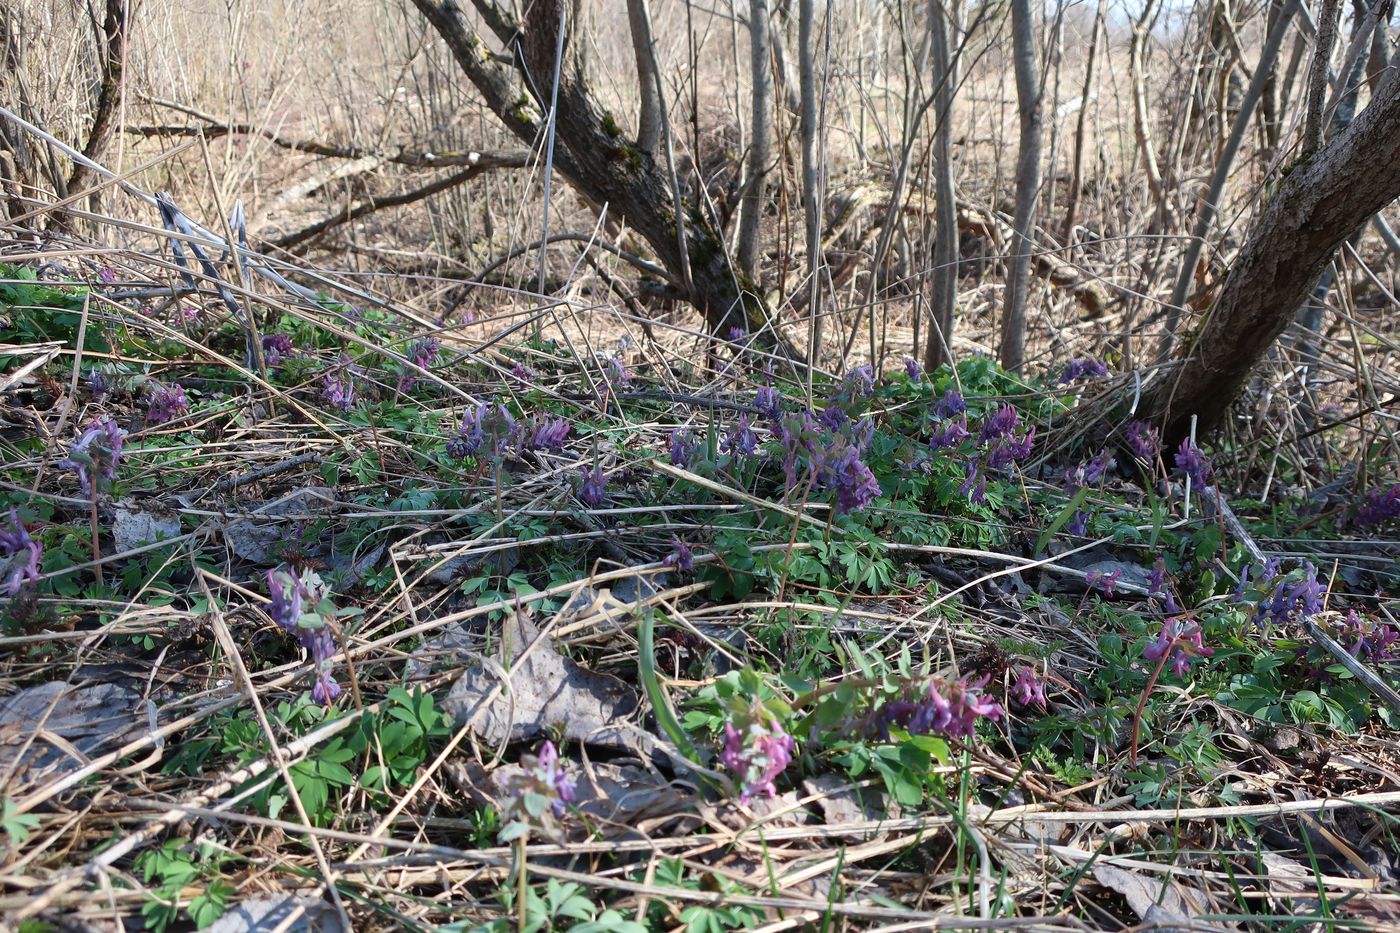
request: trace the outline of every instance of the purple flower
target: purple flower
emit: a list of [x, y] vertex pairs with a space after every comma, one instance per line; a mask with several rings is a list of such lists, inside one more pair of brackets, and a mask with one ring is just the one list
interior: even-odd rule
[[679, 573], [688, 573], [693, 569], [694, 563], [693, 553], [690, 547], [677, 538], [671, 538], [672, 550], [665, 561]]
[[1066, 524], [1065, 529], [1066, 533], [1071, 536], [1080, 537], [1086, 536], [1088, 529], [1087, 524], [1088, 514], [1082, 510], [1076, 510], [1070, 521]]
[[835, 399], [841, 405], [848, 405], [855, 400], [870, 398], [875, 392], [875, 378], [872, 365], [867, 364], [853, 367], [844, 374]]
[[1015, 678], [1011, 687], [1011, 699], [1023, 707], [1037, 707], [1042, 710], [1046, 710], [1048, 703], [1045, 690], [1045, 682], [1030, 665], [1020, 665], [1015, 670]]
[[19, 517], [16, 508], [9, 509], [6, 524], [0, 527], [0, 556], [10, 561], [6, 574], [7, 591], [11, 597], [16, 596], [25, 585], [37, 582], [40, 578], [39, 561], [42, 554], [42, 546], [33, 540]]
[[1148, 591], [1150, 596], [1162, 599], [1165, 612], [1170, 615], [1180, 614], [1181, 610], [1170, 588], [1164, 559], [1159, 557], [1156, 561], [1148, 576]]
[[261, 335], [261, 341], [262, 351], [265, 364], [269, 367], [279, 366], [283, 360], [295, 355], [295, 348], [289, 335], [281, 333]]
[[758, 451], [759, 441], [745, 414], [741, 414], [731, 430], [721, 441], [721, 451], [736, 457], [748, 458], [754, 456]]
[[1146, 421], [1134, 420], [1124, 425], [1122, 430], [1125, 439], [1130, 449], [1135, 455], [1151, 464], [1156, 462], [1160, 452], [1160, 433], [1156, 427]]
[[1091, 460], [1081, 464], [1065, 473], [1063, 480], [1065, 488], [1073, 495], [1081, 489], [1097, 485], [1105, 476], [1114, 463], [1112, 456], [1105, 450]]
[[986, 443], [1011, 437], [1020, 423], [1018, 410], [1010, 404], [1004, 404], [999, 410], [984, 421], [979, 432], [979, 443]]
[[1376, 662], [1386, 662], [1396, 657], [1396, 647], [1400, 639], [1400, 630], [1388, 623], [1376, 622], [1359, 615], [1353, 608], [1338, 628], [1338, 639], [1351, 654], [1361, 660]]
[[1086, 580], [1088, 587], [1099, 590], [1109, 597], [1113, 596], [1122, 573], [1122, 569], [1115, 569], [1110, 572], [1091, 570], [1086, 575]]
[[585, 465], [581, 470], [581, 478], [577, 493], [580, 500], [586, 505], [592, 508], [600, 506], [605, 500], [605, 490], [607, 479], [600, 466], [595, 466], [591, 469]]
[[938, 420], [946, 420], [965, 413], [967, 409], [966, 401], [960, 392], [950, 387], [935, 405], [932, 413], [934, 418]]
[[781, 408], [782, 396], [778, 389], [766, 386], [759, 389], [756, 394], [755, 405], [759, 412], [771, 421], [776, 422], [781, 418], [782, 412]]
[[59, 467], [72, 470], [77, 474], [83, 494], [90, 497], [95, 494], [94, 479], [99, 487], [115, 479], [122, 454], [123, 441], [128, 433], [109, 417], [92, 423], [74, 443], [70, 449], [68, 457], [58, 463]]
[[101, 368], [93, 368], [87, 376], [87, 382], [95, 400], [100, 400], [113, 391], [114, 383], [111, 373]]
[[672, 465], [688, 469], [690, 465], [696, 450], [696, 446], [693, 436], [689, 430], [681, 429], [674, 429], [670, 435], [669, 450], [669, 458]]
[[923, 374], [923, 369], [919, 361], [911, 357], [907, 356], [903, 358], [903, 364], [906, 375], [910, 382], [915, 383], [919, 382], [922, 378]]
[[1384, 490], [1378, 488], [1369, 492], [1357, 512], [1356, 525], [1363, 527], [1377, 526], [1400, 517], [1400, 483], [1397, 483]]
[[[406, 354], [409, 361], [421, 369], [428, 370], [439, 361], [441, 350], [441, 342], [436, 338], [429, 337], [416, 340], [410, 345]], [[401, 375], [399, 387], [402, 392], [410, 389], [416, 384], [417, 378], [414, 372], [405, 367]]]
[[1180, 447], [1174, 458], [1176, 466], [1187, 474], [1198, 488], [1208, 487], [1213, 476], [1213, 466], [1211, 461], [1187, 438], [1182, 440]]
[[350, 362], [348, 355], [342, 354], [334, 367], [322, 376], [323, 386], [321, 397], [342, 411], [348, 411], [354, 406], [357, 396], [356, 381], [365, 374], [362, 368]]
[[1092, 358], [1073, 359], [1066, 367], [1059, 381], [1062, 384], [1069, 384], [1081, 379], [1103, 377], [1108, 375], [1109, 370], [1103, 362]]
[[483, 451], [495, 457], [519, 436], [519, 424], [504, 406], [498, 403], [481, 402], [467, 407], [455, 438], [449, 441], [447, 447], [448, 454], [457, 459], [463, 459]]
[[176, 383], [162, 385], [154, 384], [148, 401], [147, 416], [147, 424], [156, 425], [165, 423], [180, 415], [187, 413], [190, 406], [183, 387]]
[[955, 447], [971, 436], [968, 430], [965, 415], [959, 414], [958, 416], [948, 421], [930, 435], [928, 445], [932, 451]]
[[740, 731], [732, 721], [726, 722], [724, 743], [720, 756], [721, 763], [739, 778], [741, 786], [741, 802], [745, 803], [761, 793], [770, 798], [776, 796], [775, 780], [792, 761], [796, 743], [776, 721], [764, 722], [765, 717], [756, 716]]
[[[985, 677], [977, 681], [951, 680], [936, 676], [929, 679], [923, 696], [917, 699], [906, 723], [900, 723], [910, 734], [933, 734], [955, 739], [967, 738], [973, 735], [979, 716], [996, 722], [1004, 711], [994, 699], [983, 694], [981, 689], [986, 681]], [[895, 711], [902, 715], [904, 709]]]
[[849, 415], [841, 408], [835, 405], [830, 405], [818, 415], [818, 420], [822, 426], [833, 432], [839, 432], [850, 420]]
[[797, 483], [798, 465], [801, 457], [805, 455], [810, 462], [819, 439], [820, 430], [811, 412], [808, 408], [800, 413], [785, 415], [776, 428], [776, 435], [784, 450], [783, 469], [787, 488], [791, 489]]
[[632, 379], [632, 375], [619, 355], [615, 355], [608, 358], [604, 367], [604, 377], [614, 392], [620, 391], [630, 385]]
[[115, 282], [117, 277], [116, 271], [110, 266], [103, 265], [98, 271], [98, 277], [100, 282], [105, 285], [109, 285]]
[[563, 418], [552, 418], [535, 416], [527, 424], [524, 430], [525, 448], [533, 450], [556, 450], [563, 447], [571, 432], [571, 424]]
[[986, 489], [985, 477], [981, 474], [976, 460], [969, 460], [965, 466], [965, 480], [958, 489], [959, 494], [968, 497], [971, 502], [981, 505], [986, 505], [985, 493]]
[[986, 460], [989, 469], [1001, 471], [1027, 457], [1032, 452], [1036, 430], [1033, 426], [1026, 434], [1018, 439], [1010, 434], [999, 437], [988, 446]]
[[1150, 661], [1158, 661], [1167, 658], [1171, 661], [1174, 671], [1179, 678], [1184, 676], [1197, 658], [1212, 656], [1214, 650], [1203, 645], [1201, 628], [1196, 622], [1178, 617], [1169, 619], [1165, 622], [1156, 640], [1144, 648], [1143, 657]]
[[271, 602], [267, 610], [269, 615], [279, 626], [295, 637], [311, 657], [314, 673], [311, 695], [314, 702], [329, 706], [341, 693], [341, 686], [332, 678], [333, 667], [332, 660], [338, 648], [325, 614], [329, 607], [326, 591], [318, 575], [311, 571], [292, 572], [288, 567], [268, 571], [266, 578]]
[[864, 509], [882, 492], [879, 483], [869, 468], [861, 459], [857, 448], [849, 445], [841, 445], [829, 456], [824, 459], [818, 472], [818, 481], [826, 488], [834, 490], [836, 494], [835, 513], [840, 514]]
[[515, 361], [511, 368], [511, 375], [514, 380], [522, 386], [530, 386], [534, 384], [537, 378], [537, 374], [531, 369], [527, 367], [521, 362]]
[[576, 779], [562, 768], [556, 748], [552, 742], [544, 741], [536, 755], [521, 755], [520, 763], [525, 773], [512, 775], [497, 781], [503, 791], [512, 798], [508, 809], [523, 811], [529, 817], [532, 808], [525, 800], [527, 795], [537, 795], [547, 802], [555, 818], [562, 817], [571, 803], [576, 800]]
[[1269, 596], [1258, 603], [1256, 609], [1256, 622], [1271, 621], [1278, 624], [1316, 615], [1321, 611], [1325, 589], [1316, 576], [1316, 568], [1310, 563], [1305, 563], [1302, 569], [1284, 576], [1270, 575], [1268, 566], [1260, 584], [1255, 585], [1262, 589], [1273, 585]]

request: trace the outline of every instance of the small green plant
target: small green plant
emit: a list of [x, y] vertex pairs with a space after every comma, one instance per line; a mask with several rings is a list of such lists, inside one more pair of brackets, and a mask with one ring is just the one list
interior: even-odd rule
[[[146, 929], [162, 933], [184, 913], [198, 930], [209, 926], [223, 914], [229, 898], [236, 892], [236, 888], [219, 877], [224, 866], [234, 858], [221, 847], [210, 843], [194, 843], [184, 838], [172, 838], [156, 849], [142, 853], [135, 861], [136, 873], [149, 885], [153, 885], [142, 908]], [[201, 884], [203, 888], [185, 903], [186, 891]]]
[[575, 933], [649, 933], [646, 926], [626, 918], [618, 911], [599, 904], [591, 898], [581, 884], [560, 881], [550, 878], [542, 889], [526, 885], [523, 912], [517, 901], [519, 894], [518, 887], [513, 881], [502, 887], [497, 895], [505, 916], [485, 924], [455, 923], [439, 928], [442, 933], [548, 933], [565, 930]]

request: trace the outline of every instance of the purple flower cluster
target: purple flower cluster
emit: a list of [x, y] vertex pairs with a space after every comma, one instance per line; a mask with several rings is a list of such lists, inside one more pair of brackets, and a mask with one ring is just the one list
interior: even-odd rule
[[1363, 527], [1373, 527], [1400, 518], [1400, 482], [1385, 489], [1378, 488], [1369, 492], [1358, 510], [1356, 517], [1356, 525]]
[[1093, 570], [1086, 573], [1086, 582], [1090, 588], [1098, 590], [1108, 597], [1113, 597], [1122, 573], [1121, 567], [1108, 572]]
[[584, 466], [581, 470], [580, 482], [577, 491], [578, 498], [586, 505], [593, 509], [602, 505], [606, 498], [606, 489], [607, 478], [599, 465], [591, 468]]
[[1028, 708], [1035, 707], [1045, 711], [1048, 705], [1045, 682], [1030, 665], [1020, 665], [1015, 670], [1015, 677], [1010, 689], [1010, 698], [1020, 706]]
[[335, 639], [325, 616], [327, 599], [320, 577], [310, 570], [296, 573], [285, 567], [267, 572], [267, 584], [271, 602], [267, 613], [280, 627], [295, 637], [311, 657], [314, 668], [314, 682], [310, 693], [314, 702], [329, 706], [341, 693], [341, 686], [332, 678], [333, 666], [331, 660], [336, 652]]
[[537, 373], [519, 361], [515, 361], [512, 365], [510, 373], [513, 379], [521, 386], [525, 387], [534, 385], [538, 377]]
[[981, 692], [987, 677], [972, 682], [964, 679], [954, 680], [932, 676], [908, 698], [887, 702], [879, 709], [880, 717], [886, 725], [898, 726], [911, 734], [931, 734], [956, 739], [968, 738], [974, 733], [977, 721], [981, 716], [996, 722], [1004, 711], [998, 702]]
[[619, 355], [615, 355], [608, 358], [604, 366], [604, 377], [610, 387], [614, 392], [618, 392], [629, 386], [632, 380], [632, 375]]
[[903, 358], [903, 366], [907, 377], [911, 383], [918, 383], [923, 378], [923, 368], [919, 361], [911, 357], [907, 356]]
[[726, 722], [724, 742], [720, 755], [720, 762], [740, 779], [740, 801], [746, 803], [760, 793], [770, 798], [776, 796], [775, 780], [791, 763], [795, 749], [795, 740], [784, 731], [781, 725], [769, 716], [755, 716], [739, 729], [732, 721]]
[[763, 416], [773, 422], [780, 421], [782, 414], [782, 394], [778, 389], [766, 386], [758, 389], [755, 399], [755, 406]]
[[1156, 462], [1160, 453], [1161, 440], [1159, 430], [1150, 423], [1140, 420], [1134, 420], [1124, 425], [1122, 431], [1129, 448], [1135, 455], [1151, 464]]
[[1102, 361], [1092, 358], [1079, 358], [1070, 361], [1063, 372], [1059, 380], [1060, 384], [1067, 385], [1079, 380], [1089, 378], [1099, 378], [1107, 376], [1109, 372], [1108, 368]]
[[[428, 370], [439, 362], [441, 351], [441, 342], [436, 338], [429, 337], [417, 339], [411, 343], [406, 354], [407, 359], [420, 369]], [[410, 389], [416, 384], [417, 378], [414, 372], [405, 367], [400, 378], [400, 390], [405, 391]]]
[[99, 487], [115, 479], [122, 454], [123, 443], [127, 433], [110, 418], [104, 418], [92, 423], [73, 444], [66, 459], [59, 462], [58, 467], [73, 470], [77, 475], [84, 496], [93, 496]]
[[934, 406], [932, 413], [933, 418], [940, 421], [951, 419], [966, 412], [967, 404], [962, 394], [955, 389], [949, 387]]
[[364, 369], [350, 362], [348, 355], [342, 354], [333, 368], [324, 373], [322, 380], [323, 386], [321, 397], [342, 411], [349, 411], [355, 404], [357, 397], [356, 381], [364, 375]]
[[693, 436], [689, 430], [681, 429], [676, 429], [671, 432], [669, 443], [669, 460], [672, 465], [688, 469], [692, 462], [697, 446]]
[[557, 450], [564, 446], [571, 434], [571, 424], [565, 419], [534, 416], [526, 424], [523, 430], [523, 447], [532, 450]]
[[978, 443], [983, 445], [986, 465], [989, 469], [1001, 471], [1029, 456], [1033, 448], [1036, 430], [1033, 426], [1023, 434], [1018, 434], [1017, 430], [1020, 426], [1019, 413], [1013, 405], [1005, 404], [993, 415], [984, 420], [978, 435]]
[[735, 424], [721, 441], [721, 451], [737, 458], [749, 458], [757, 454], [759, 447], [759, 440], [746, 415], [741, 413]]
[[290, 336], [282, 333], [262, 334], [261, 339], [262, 352], [265, 364], [269, 367], [278, 367], [283, 360], [294, 355], [296, 351]]
[[548, 805], [555, 818], [562, 817], [576, 798], [576, 779], [565, 771], [561, 765], [556, 747], [549, 741], [544, 741], [536, 755], [522, 754], [520, 761], [523, 773], [512, 774], [498, 781], [498, 785], [512, 799], [507, 809], [523, 811], [528, 817], [534, 813], [534, 808], [526, 798], [534, 795]]
[[840, 514], [865, 509], [881, 492], [880, 485], [873, 473], [861, 458], [861, 452], [855, 445], [841, 444], [822, 459], [817, 475], [817, 484], [836, 493], [835, 513]]
[[147, 423], [153, 425], [163, 424], [189, 411], [189, 401], [182, 386], [177, 383], [163, 384], [152, 383], [147, 404]]
[[1213, 465], [1209, 459], [1205, 457], [1202, 451], [1192, 443], [1190, 439], [1186, 438], [1182, 441], [1174, 460], [1176, 466], [1188, 476], [1196, 487], [1204, 488], [1209, 486], [1213, 477]]
[[518, 438], [519, 426], [516, 420], [504, 406], [498, 403], [481, 402], [467, 407], [456, 436], [447, 442], [447, 454], [456, 459], [463, 459], [484, 452], [491, 456], [498, 456], [507, 446]]
[[853, 367], [844, 374], [832, 402], [842, 408], [847, 408], [858, 400], [867, 399], [873, 396], [875, 391], [875, 377], [872, 365], [866, 364]]
[[688, 573], [694, 568], [694, 559], [692, 549], [684, 542], [674, 536], [671, 540], [672, 549], [665, 561], [679, 573]]
[[1169, 660], [1177, 677], [1184, 677], [1196, 659], [1211, 656], [1214, 650], [1205, 646], [1199, 624], [1192, 620], [1176, 617], [1165, 621], [1156, 640], [1144, 648], [1143, 657], [1150, 661]]
[[39, 562], [43, 548], [31, 537], [14, 507], [9, 510], [6, 523], [0, 527], [0, 557], [10, 561], [5, 574], [6, 588], [11, 597], [16, 596], [25, 585], [37, 582], [40, 577]]
[[929, 448], [934, 452], [944, 449], [955, 447], [959, 445], [970, 437], [965, 414], [960, 414], [948, 420], [940, 427], [934, 430], [930, 436], [928, 443]]
[[[1321, 611], [1325, 588], [1317, 578], [1315, 566], [1308, 562], [1300, 569], [1287, 574], [1278, 574], [1277, 562], [1269, 561], [1255, 589], [1268, 594], [1256, 604], [1256, 621], [1261, 624], [1281, 624], [1317, 615]], [[1247, 579], [1245, 570], [1241, 577], [1241, 588]]]
[[1104, 451], [1092, 459], [1064, 473], [1063, 482], [1066, 489], [1072, 496], [1081, 489], [1094, 486], [1101, 482], [1114, 464], [1114, 460], [1109, 452]]
[[977, 462], [974, 458], [965, 464], [965, 480], [959, 487], [958, 492], [975, 504], [986, 505], [986, 481], [979, 468]]
[[1400, 630], [1388, 623], [1374, 621], [1360, 615], [1354, 610], [1349, 610], [1344, 620], [1338, 627], [1337, 638], [1351, 654], [1360, 660], [1375, 662], [1386, 662], [1400, 656]]

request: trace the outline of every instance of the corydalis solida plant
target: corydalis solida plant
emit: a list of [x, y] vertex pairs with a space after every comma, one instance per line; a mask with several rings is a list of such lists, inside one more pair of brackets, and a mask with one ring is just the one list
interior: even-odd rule
[[268, 572], [266, 577], [270, 602], [266, 612], [285, 631], [294, 636], [310, 656], [314, 667], [314, 675], [311, 693], [313, 701], [329, 706], [340, 694], [341, 688], [332, 676], [336, 644], [330, 620], [335, 615], [335, 608], [319, 576], [310, 570], [297, 571], [284, 567]]
[[15, 596], [27, 585], [37, 582], [40, 576], [39, 563], [43, 548], [31, 538], [16, 509], [11, 508], [4, 524], [0, 526], [0, 557], [10, 561], [5, 572], [6, 588], [11, 597]]
[[127, 433], [109, 417], [92, 423], [73, 444], [66, 459], [59, 462], [60, 467], [73, 470], [77, 475], [84, 495], [92, 498], [97, 491], [115, 479], [122, 455], [123, 446]]

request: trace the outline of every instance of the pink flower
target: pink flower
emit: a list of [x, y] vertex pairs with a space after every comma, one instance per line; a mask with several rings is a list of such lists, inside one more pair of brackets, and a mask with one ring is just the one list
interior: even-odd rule
[[763, 794], [770, 798], [777, 796], [774, 781], [792, 761], [795, 743], [792, 737], [786, 734], [779, 723], [765, 724], [760, 717], [756, 717], [741, 731], [731, 722], [726, 722], [724, 744], [720, 757], [721, 763], [741, 780], [741, 802], [746, 803], [755, 796]]
[[1045, 682], [1030, 665], [1021, 665], [1015, 669], [1015, 678], [1011, 687], [1011, 697], [1015, 702], [1024, 707], [1035, 706], [1045, 711], [1048, 703], [1045, 691]]
[[1214, 650], [1203, 645], [1201, 626], [1194, 621], [1178, 617], [1169, 619], [1165, 622], [1156, 640], [1144, 648], [1143, 657], [1150, 661], [1161, 661], [1164, 657], [1169, 659], [1177, 676], [1184, 677], [1196, 658], [1212, 656]]

